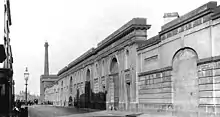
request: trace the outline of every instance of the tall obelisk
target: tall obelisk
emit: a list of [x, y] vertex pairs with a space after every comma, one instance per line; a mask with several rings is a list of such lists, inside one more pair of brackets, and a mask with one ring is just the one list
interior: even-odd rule
[[48, 45], [49, 47], [48, 42], [45, 42], [45, 46], [44, 44], [45, 48], [45, 56], [44, 69], [44, 75], [49, 75], [49, 67], [48, 54]]

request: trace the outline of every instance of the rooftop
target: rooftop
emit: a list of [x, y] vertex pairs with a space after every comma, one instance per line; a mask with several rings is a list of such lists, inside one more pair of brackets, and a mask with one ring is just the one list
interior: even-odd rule
[[114, 32], [102, 41], [99, 44], [98, 42], [98, 47], [96, 48], [92, 48], [79, 57], [69, 64], [62, 69], [58, 72], [58, 76], [60, 75], [71, 68], [90, 56], [101, 50], [102, 48], [113, 42], [117, 39], [118, 39], [122, 36], [127, 32], [133, 30], [134, 27], [137, 26], [143, 26], [141, 27], [149, 29], [150, 27], [150, 25], [147, 25], [146, 20], [145, 18], [134, 18], [127, 23]]
[[185, 14], [186, 15], [180, 16], [181, 17], [175, 19], [170, 22], [169, 22], [161, 27], [162, 32], [164, 30], [170, 29], [168, 28], [174, 27], [178, 25], [182, 25], [181, 24], [186, 22], [190, 20], [193, 20], [193, 18], [198, 17], [199, 14], [202, 14], [208, 11], [213, 11], [213, 8], [214, 10], [217, 6], [217, 2], [216, 1], [213, 1], [209, 2], [197, 8], [192, 11]]

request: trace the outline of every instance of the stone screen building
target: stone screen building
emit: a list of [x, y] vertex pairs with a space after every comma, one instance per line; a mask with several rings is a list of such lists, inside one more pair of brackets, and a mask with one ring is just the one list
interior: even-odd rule
[[[61, 102], [67, 100], [68, 100], [69, 96], [75, 97], [76, 89], [79, 89], [79, 95], [85, 93], [85, 87], [86, 82], [90, 82], [91, 87], [91, 91], [95, 93], [107, 91], [107, 97], [106, 101], [107, 107], [113, 107], [119, 109], [125, 109], [131, 107], [136, 108], [137, 102], [137, 86], [136, 79], [137, 81], [136, 72], [136, 57], [137, 53], [136, 49], [138, 46], [137, 41], [145, 40], [147, 36], [147, 31], [151, 26], [146, 24], [146, 20], [141, 18], [135, 18], [123, 26], [118, 30], [101, 42], [99, 43], [97, 48], [93, 48], [78, 58], [63, 69], [58, 73], [59, 78], [58, 83], [60, 87]], [[91, 101], [91, 99], [87, 99]]]
[[139, 109], [156, 109], [173, 111], [198, 112], [219, 112], [220, 110], [219, 103], [220, 105], [219, 78], [219, 70], [220, 54], [219, 45], [220, 35], [219, 14], [220, 8], [216, 2], [210, 2], [174, 20], [162, 26], [159, 36], [149, 39], [147, 44], [143, 44], [137, 49], [138, 53], [138, 67], [139, 87], [140, 87], [138, 96], [139, 100]]
[[134, 18], [98, 44], [97, 48], [93, 48], [88, 51], [62, 69], [57, 74], [59, 78], [54, 86], [57, 92], [56, 104], [64, 106], [70, 98], [77, 98], [77, 95], [84, 95], [83, 100], [91, 105], [84, 105], [89, 108], [95, 108], [99, 101], [92, 97], [98, 93], [102, 92], [106, 95], [105, 104], [106, 109], [111, 109], [133, 111], [140, 111], [145, 112], [150, 110], [160, 112], [160, 111], [175, 112], [187, 112], [184, 114], [198, 114], [198, 112], [210, 112], [215, 113], [220, 112], [220, 58], [220, 6], [217, 6], [217, 2], [209, 2], [194, 10], [167, 23], [162, 26], [160, 32], [155, 36], [151, 38], [147, 38], [147, 31], [151, 26], [147, 24], [146, 19], [142, 18]]

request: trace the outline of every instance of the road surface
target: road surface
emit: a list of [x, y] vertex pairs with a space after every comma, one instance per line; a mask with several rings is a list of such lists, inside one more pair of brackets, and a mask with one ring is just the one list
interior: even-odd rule
[[29, 117], [127, 117], [129, 115], [134, 115], [129, 117], [136, 117], [134, 116], [141, 117], [173, 117], [169, 115], [158, 115], [152, 114], [154, 115], [146, 114], [141, 115], [137, 114], [139, 113], [135, 114], [131, 112], [109, 111], [104, 110], [100, 111], [91, 111], [90, 109], [90, 112], [85, 110], [73, 108], [65, 107], [60, 107], [44, 105], [33, 105], [28, 107], [28, 111]]
[[51, 117], [66, 116], [77, 114], [81, 114], [84, 115], [82, 114], [87, 113], [87, 111], [79, 110], [75, 108], [58, 107], [45, 105], [32, 105], [34, 106], [29, 106], [28, 109], [28, 113], [29, 117]]
[[29, 112], [28, 113], [29, 117], [124, 117], [129, 114], [133, 114], [132, 113], [124, 112], [111, 111], [101, 110], [100, 111], [90, 110], [77, 109], [72, 107], [73, 108], [64, 107], [60, 107], [44, 105], [32, 105], [34, 106], [29, 106], [28, 109]]

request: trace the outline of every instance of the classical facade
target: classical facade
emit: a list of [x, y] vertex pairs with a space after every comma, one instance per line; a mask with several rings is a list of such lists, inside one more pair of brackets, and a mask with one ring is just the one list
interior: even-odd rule
[[[58, 105], [66, 105], [65, 102], [68, 102], [69, 97], [76, 98], [77, 94], [81, 95], [85, 94], [85, 100], [89, 100], [89, 103], [96, 103], [90, 94], [102, 92], [106, 95], [105, 105], [107, 110], [113, 109], [117, 110], [140, 111], [145, 112], [150, 110], [160, 112], [160, 111], [175, 112], [184, 112], [186, 116], [197, 114], [200, 112], [207, 112], [216, 113], [220, 112], [220, 40], [220, 6], [217, 6], [217, 2], [209, 2], [194, 10], [167, 23], [162, 26], [160, 32], [155, 36], [151, 38], [147, 38], [147, 31], [150, 27], [144, 18], [134, 18], [98, 44], [97, 48], [93, 48], [88, 51], [62, 69], [57, 74], [59, 78], [54, 86], [49, 89], [56, 89], [56, 98], [53, 97]], [[91, 91], [87, 90], [88, 86]]]
[[195, 113], [198, 112], [220, 112], [220, 94], [219, 90], [220, 60], [220, 52], [219, 48], [220, 42], [220, 21], [219, 17], [220, 9], [216, 2], [210, 2], [174, 20], [162, 26], [159, 35], [147, 40], [147, 44], [143, 44], [137, 48], [138, 58], [138, 70], [137, 70], [139, 86], [140, 88], [138, 92], [139, 108], [143, 110], [148, 109], [157, 109], [171, 111], [182, 111]]

